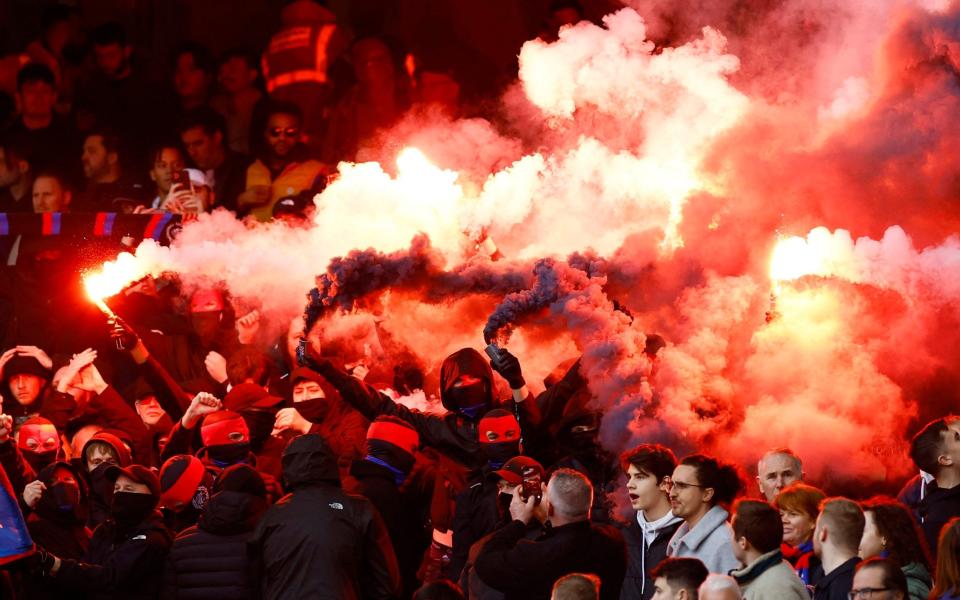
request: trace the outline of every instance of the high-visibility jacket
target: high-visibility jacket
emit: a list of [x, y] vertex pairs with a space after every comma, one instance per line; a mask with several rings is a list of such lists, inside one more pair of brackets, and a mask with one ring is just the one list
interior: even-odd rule
[[310, 25], [298, 25], [285, 28], [273, 36], [262, 58], [262, 69], [268, 92], [273, 93], [277, 88], [300, 82], [313, 82], [324, 85], [328, 80], [327, 68], [334, 57], [331, 44], [338, 32], [335, 23]]
[[316, 181], [317, 177], [323, 174], [326, 168], [324, 164], [314, 160], [307, 160], [303, 162], [293, 162], [287, 165], [280, 174], [273, 178], [268, 168], [261, 160], [257, 160], [247, 168], [247, 189], [256, 186], [271, 186], [271, 197], [267, 204], [250, 208], [249, 214], [253, 215], [258, 221], [268, 221], [272, 219], [272, 210], [277, 201], [286, 196], [293, 196], [304, 190], [310, 189]]

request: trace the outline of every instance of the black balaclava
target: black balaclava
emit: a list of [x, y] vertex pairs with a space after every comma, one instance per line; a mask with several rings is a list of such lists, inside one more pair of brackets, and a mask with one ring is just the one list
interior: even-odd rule
[[476, 349], [464, 348], [452, 354], [444, 360], [441, 366], [440, 383], [442, 404], [448, 411], [456, 412], [473, 421], [478, 419], [490, 409], [494, 401], [494, 388], [492, 371], [488, 362]]
[[413, 427], [404, 421], [390, 417], [378, 417], [368, 428], [366, 443], [366, 461], [382, 466], [393, 473], [395, 483], [399, 486], [403, 484], [415, 464], [415, 452], [419, 444], [419, 435]]

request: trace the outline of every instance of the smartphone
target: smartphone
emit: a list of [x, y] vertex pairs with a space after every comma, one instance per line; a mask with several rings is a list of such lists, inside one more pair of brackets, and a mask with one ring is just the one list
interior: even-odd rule
[[186, 169], [181, 169], [172, 173], [171, 178], [173, 184], [179, 184], [185, 189], [191, 189], [191, 184], [189, 174]]
[[524, 479], [521, 485], [520, 498], [525, 501], [528, 500], [531, 496], [535, 497], [537, 505], [540, 501], [542, 496], [542, 489], [540, 477], [535, 477], [528, 479]]

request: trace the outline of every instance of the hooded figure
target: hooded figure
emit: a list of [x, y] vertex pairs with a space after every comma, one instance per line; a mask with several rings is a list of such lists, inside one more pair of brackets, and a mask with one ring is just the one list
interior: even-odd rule
[[18, 354], [10, 359], [3, 367], [3, 376], [0, 382], [0, 394], [9, 401], [5, 402], [3, 408], [5, 413], [14, 417], [16, 426], [20, 425], [30, 416], [39, 414], [44, 393], [52, 375], [36, 358]]
[[429, 545], [430, 539], [426, 508], [430, 498], [418, 493], [417, 485], [406, 485], [416, 461], [416, 453], [419, 446], [419, 436], [412, 426], [399, 418], [383, 416], [376, 419], [368, 429], [366, 443], [366, 458], [354, 461], [350, 469], [350, 476], [344, 483], [346, 490], [362, 495], [371, 501], [383, 519], [395, 550], [403, 584], [403, 597], [410, 597], [418, 585], [417, 570], [424, 552]]
[[80, 472], [76, 467], [66, 462], [54, 462], [41, 470], [36, 478], [46, 486], [27, 522], [31, 535], [35, 542], [48, 551], [65, 558], [80, 558], [88, 548], [91, 532], [85, 525], [87, 515], [89, 495], [85, 481]]
[[113, 482], [107, 476], [107, 469], [113, 465], [124, 468], [130, 465], [132, 461], [130, 453], [118, 436], [105, 431], [100, 431], [95, 434], [86, 442], [81, 453], [80, 459], [82, 463], [81, 471], [86, 467], [86, 475], [90, 491], [90, 508], [87, 526], [94, 527], [100, 524], [109, 516], [114, 487]]
[[258, 582], [247, 547], [250, 536], [267, 507], [267, 492], [265, 484], [259, 473], [249, 465], [237, 464], [224, 469], [214, 483], [213, 492], [200, 517], [198, 524], [185, 530], [177, 536], [167, 560], [164, 587], [164, 597], [188, 600], [207, 600], [211, 598], [234, 600], [259, 598]]
[[21, 425], [17, 438], [18, 447], [24, 458], [31, 466], [37, 472], [61, 458], [61, 441], [55, 425], [47, 419], [40, 417], [31, 417]]
[[251, 544], [254, 555], [259, 558], [263, 597], [268, 598], [394, 598], [400, 593], [400, 580], [392, 545], [382, 520], [370, 501], [365, 498], [348, 494], [341, 490], [336, 460], [319, 435], [307, 434], [295, 438], [285, 449], [282, 459], [284, 485], [292, 491], [268, 510], [254, 532]]
[[87, 592], [93, 598], [150, 598], [156, 596], [162, 582], [163, 565], [172, 541], [172, 535], [163, 523], [160, 513], [156, 510], [160, 494], [159, 478], [149, 469], [140, 465], [133, 465], [123, 469], [112, 465], [107, 468], [107, 478], [118, 487], [112, 499], [110, 518], [97, 527], [82, 561], [63, 559], [50, 571], [57, 583], [80, 593]]
[[483, 467], [473, 473], [467, 488], [461, 491], [456, 498], [453, 525], [453, 550], [451, 560], [445, 574], [456, 582], [466, 563], [471, 546], [476, 542], [502, 524], [504, 509], [500, 504], [499, 470], [512, 459], [520, 454], [520, 428], [516, 416], [503, 409], [493, 409], [485, 414], [479, 421], [478, 436], [486, 463]]
[[[480, 468], [487, 462], [478, 435], [478, 421], [495, 403], [495, 388], [492, 370], [487, 360], [476, 350], [465, 348], [452, 354], [442, 362], [440, 374], [441, 402], [451, 412], [443, 416], [421, 413], [394, 402], [391, 398], [333, 365], [328, 359], [314, 356], [305, 357], [305, 361], [335, 387], [344, 399], [371, 421], [381, 415], [391, 415], [405, 420], [417, 430], [424, 446], [433, 446], [470, 468]], [[517, 409], [523, 418], [528, 414], [530, 401], [509, 405], [503, 408]]]
[[[33, 541], [40, 547], [61, 558], [80, 559], [87, 552], [92, 532], [85, 526], [87, 514], [88, 493], [84, 478], [76, 467], [66, 462], [54, 462], [40, 471], [37, 477], [46, 486], [26, 523]], [[39, 579], [28, 582], [24, 597], [41, 599], [69, 597], [71, 591], [53, 581]]]
[[495, 387], [492, 370], [487, 359], [474, 349], [465, 348], [455, 352], [442, 362], [440, 376], [441, 400], [443, 405], [448, 411], [457, 412], [469, 419], [476, 420], [493, 407]]
[[558, 425], [556, 431], [556, 441], [561, 459], [550, 469], [570, 468], [582, 473], [590, 480], [594, 488], [593, 507], [590, 515], [595, 522], [609, 523], [613, 504], [610, 495], [614, 492], [620, 473], [616, 457], [602, 447], [599, 441], [599, 429], [601, 418], [600, 412], [577, 408], [572, 408]]
[[343, 400], [341, 396], [333, 386], [319, 374], [306, 367], [299, 367], [290, 374], [291, 385], [294, 390], [305, 387], [313, 390], [312, 397], [300, 400], [295, 397], [293, 406], [302, 417], [313, 424], [308, 432], [321, 435], [325, 443], [337, 457], [340, 465], [345, 470], [351, 462], [364, 456], [367, 429], [371, 422]]

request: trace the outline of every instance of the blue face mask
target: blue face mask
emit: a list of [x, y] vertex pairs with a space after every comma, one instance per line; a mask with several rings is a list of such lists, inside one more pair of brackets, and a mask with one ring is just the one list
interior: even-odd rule
[[383, 460], [373, 456], [367, 455], [364, 460], [381, 466], [389, 470], [394, 476], [395, 483], [399, 488], [403, 484], [407, 476], [407, 473], [394, 467]]
[[480, 404], [458, 408], [458, 412], [465, 417], [471, 420], [476, 420], [486, 412], [489, 407], [487, 403]]

